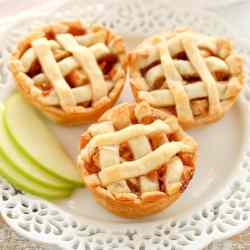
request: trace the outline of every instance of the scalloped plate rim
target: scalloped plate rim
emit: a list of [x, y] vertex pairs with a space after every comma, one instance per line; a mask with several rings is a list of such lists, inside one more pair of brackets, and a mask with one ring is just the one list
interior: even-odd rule
[[[200, 249], [204, 247], [210, 243], [214, 240], [223, 239], [231, 236], [242, 231], [248, 227], [249, 224], [250, 226], [250, 220], [247, 225], [245, 222], [243, 227], [237, 229], [236, 227], [231, 230], [233, 231], [226, 234], [225, 235], [225, 236], [211, 239], [209, 237], [205, 240], [202, 240], [202, 243], [198, 243], [201, 245], [196, 249]], [[35, 240], [40, 241], [42, 240], [35, 236], [30, 236], [29, 233], [23, 233], [26, 232], [21, 230], [21, 229], [14, 226], [14, 229], [19, 233], [23, 235], [25, 234], [25, 236], [31, 239], [37, 239]], [[222, 194], [224, 193], [227, 188], [225, 188], [225, 190], [221, 191], [221, 193], [208, 202], [214, 203], [213, 202], [224, 195]], [[3, 214], [3, 217], [7, 223], [8, 224], [12, 227], [13, 227], [13, 223]], [[62, 247], [64, 247], [60, 244], [64, 244], [59, 241], [57, 242], [53, 242], [55, 241], [51, 240], [50, 244], [56, 244]], [[132, 225], [131, 224], [131, 227], [137, 226], [142, 224], [140, 223], [136, 223]], [[73, 216], [66, 212], [62, 210], [62, 212], [68, 216]], [[246, 43], [247, 41], [248, 40], [240, 39], [243, 43]], [[147, 222], [147, 224], [154, 224], [154, 222]], [[17, 195], [16, 198], [18, 198], [23, 195]], [[202, 209], [200, 207], [196, 209], [198, 210]], [[130, 225], [126, 224], [127, 227], [130, 227], [130, 226]], [[235, 177], [235, 179], [238, 179], [240, 177]], [[12, 24], [9, 24], [11, 25], [7, 27], [11, 27]], [[234, 182], [234, 180], [231, 180], [230, 182], [231, 184], [231, 181]], [[248, 91], [249, 93], [249, 89], [244, 91]], [[194, 212], [196, 211], [192, 211], [192, 215]], [[30, 195], [26, 196], [24, 197], [30, 197], [28, 196]], [[59, 210], [61, 210], [60, 207]], [[205, 242], [206, 240], [206, 244]]]

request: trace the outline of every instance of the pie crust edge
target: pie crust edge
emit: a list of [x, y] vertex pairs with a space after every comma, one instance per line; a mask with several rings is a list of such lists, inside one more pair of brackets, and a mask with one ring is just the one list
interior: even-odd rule
[[[127, 72], [127, 54], [122, 37], [113, 32], [109, 29], [101, 25], [97, 24], [92, 24], [91, 26], [87, 26], [79, 20], [61, 20], [61, 21], [41, 26], [37, 28], [27, 35], [21, 39], [20, 39], [12, 53], [9, 62], [9, 68], [15, 80], [17, 88], [20, 91], [27, 101], [33, 105], [41, 111], [49, 118], [63, 124], [68, 125], [73, 125], [82, 124], [93, 121], [96, 121], [102, 114], [113, 106], [119, 97], [122, 91], [125, 84]], [[76, 106], [72, 108], [71, 112], [64, 111], [61, 107], [50, 106], [45, 104], [38, 99], [35, 93], [32, 93], [29, 83], [27, 79], [26, 74], [20, 71], [20, 65], [16, 63], [20, 58], [27, 45], [36, 38], [39, 32], [44, 32], [54, 26], [56, 27], [59, 24], [69, 26], [72, 24], [82, 24], [84, 28], [91, 29], [97, 26], [99, 30], [103, 30], [109, 34], [118, 38], [116, 39], [122, 41], [115, 44], [116, 49], [122, 51], [118, 56], [122, 67], [123, 72], [114, 84], [113, 89], [109, 93], [109, 95], [105, 97], [98, 101], [96, 105], [88, 108], [80, 109]]]
[[[170, 195], [162, 195], [162, 192], [152, 192], [149, 199], [140, 199], [132, 200], [121, 196], [120, 199], [113, 197], [107, 190], [91, 184], [85, 182], [85, 184], [94, 196], [98, 203], [109, 211], [116, 215], [127, 218], [139, 218], [157, 213], [163, 210], [172, 204], [182, 195], [183, 191], [179, 190]], [[182, 136], [182, 140], [188, 145], [192, 147], [194, 165], [194, 173], [196, 168], [197, 150], [197, 144], [195, 140], [187, 134], [186, 134], [182, 128], [178, 125], [178, 133]], [[138, 104], [134, 103], [132, 104], [124, 103], [114, 107], [106, 112], [98, 121], [99, 122], [108, 121], [112, 120], [112, 116], [114, 115], [114, 111], [122, 107], [127, 105], [131, 108], [135, 108]], [[166, 119], [168, 118], [176, 120], [176, 118], [169, 114], [150, 107], [151, 110], [161, 119]], [[80, 157], [78, 159], [78, 165], [80, 169], [83, 180], [88, 175], [84, 167], [82, 167], [82, 163]], [[193, 173], [191, 177], [186, 184], [186, 187], [192, 179]], [[87, 133], [84, 131], [83, 136]], [[178, 124], [177, 121], [175, 124]]]
[[[214, 114], [209, 114], [209, 113], [195, 117], [196, 118], [192, 121], [183, 122], [178, 119], [181, 126], [185, 129], [189, 129], [203, 126], [212, 123], [221, 119], [228, 110], [232, 107], [240, 93], [246, 81], [246, 74], [245, 61], [243, 56], [234, 51], [234, 47], [230, 39], [225, 38], [225, 41], [231, 43], [230, 48], [226, 47], [229, 46], [224, 42], [223, 37], [217, 37], [222, 40], [220, 46], [226, 46], [222, 50], [223, 52], [230, 53], [228, 57], [232, 55], [238, 57], [234, 61], [234, 68], [237, 72], [236, 82], [235, 80], [232, 88], [230, 90], [230, 98], [222, 101], [221, 100], [222, 112], [218, 112]], [[139, 93], [142, 89], [138, 88], [142, 84], [137, 80], [137, 73], [138, 69], [134, 66], [137, 59], [137, 51], [141, 54], [140, 50], [145, 48], [154, 40], [158, 40], [160, 36], [168, 36], [170, 37], [183, 32], [193, 32], [191, 28], [183, 28], [177, 28], [172, 32], [164, 32], [147, 38], [138, 45], [133, 51], [129, 52], [128, 59], [128, 65], [130, 72], [130, 83], [131, 91], [134, 97], [136, 102], [147, 101], [139, 97]], [[163, 107], [155, 107], [152, 104], [151, 106], [160, 110], [168, 112], [168, 109]]]

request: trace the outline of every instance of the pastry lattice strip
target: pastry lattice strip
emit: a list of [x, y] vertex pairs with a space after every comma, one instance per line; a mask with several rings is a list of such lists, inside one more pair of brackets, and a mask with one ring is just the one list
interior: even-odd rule
[[[85, 40], [83, 36], [76, 38], [69, 34], [61, 34], [56, 36], [59, 43], [42, 38], [32, 41], [32, 47], [22, 56], [21, 61], [24, 67], [24, 71], [28, 71], [32, 64], [38, 57], [44, 72], [28, 80], [30, 84], [50, 82], [54, 88], [50, 93], [49, 96], [40, 96], [41, 101], [50, 105], [56, 105], [61, 104], [65, 110], [77, 104], [75, 103], [82, 103], [86, 101], [96, 101], [107, 95], [108, 91], [113, 87], [111, 84], [106, 82], [96, 60], [104, 57], [110, 53], [110, 49], [103, 44], [99, 43], [95, 43], [103, 40], [105, 33], [102, 32], [98, 35], [88, 35]], [[86, 86], [80, 86], [79, 88], [71, 89], [63, 77], [79, 67], [82, 67], [81, 75], [82, 81], [90, 81], [90, 85]], [[57, 63], [53, 57], [53, 50], [65, 47], [65, 51], [69, 51], [74, 54], [74, 57], [70, 56], [63, 59]], [[89, 48], [77, 44], [76, 40], [80, 40], [82, 44], [93, 45]], [[36, 92], [40, 92], [38, 88]], [[43, 53], [41, 53], [40, 49], [41, 48]]]
[[[100, 168], [103, 169], [107, 168], [115, 164], [120, 164], [119, 147], [118, 145], [105, 145], [99, 147], [99, 160]], [[89, 130], [92, 136], [94, 136], [112, 132], [114, 132], [114, 130], [112, 122], [103, 122], [103, 123], [92, 125]], [[115, 182], [107, 186], [107, 188], [110, 192], [114, 194], [121, 193], [129, 193], [131, 192], [125, 180], [120, 180], [122, 181]]]
[[189, 59], [194, 67], [198, 73], [201, 79], [204, 83], [204, 86], [206, 90], [208, 95], [209, 107], [209, 112], [211, 115], [222, 112], [221, 103], [220, 104], [219, 94], [216, 85], [216, 81], [211, 73], [199, 52], [199, 50], [190, 36], [187, 36], [183, 38], [183, 45], [186, 53]]
[[[214, 74], [218, 73], [223, 75], [224, 76], [230, 75], [229, 74], [229, 68], [227, 64], [222, 60], [216, 57], [211, 56], [204, 59], [210, 71]], [[174, 59], [174, 65], [180, 75], [186, 78], [199, 77], [199, 75], [195, 68], [193, 66], [189, 61], [177, 59]], [[152, 89], [159, 78], [160, 79], [164, 78], [164, 74], [163, 69], [161, 64], [159, 64], [149, 69], [146, 73], [145, 77], [147, 82]]]
[[[143, 56], [143, 50], [138, 52], [138, 59], [136, 62], [137, 67], [140, 69], [146, 68], [156, 62], [160, 60], [161, 64], [152, 67], [148, 69], [145, 75], [147, 83], [143, 79], [140, 75], [140, 73], [137, 73], [137, 80], [146, 91], [148, 88], [144, 86], [148, 83], [151, 88], [158, 79], [165, 78], [165, 82], [163, 86], [169, 88], [166, 90], [160, 90], [147, 93], [143, 91], [139, 91], [139, 97], [144, 100], [158, 107], [167, 106], [175, 106], [178, 119], [183, 123], [187, 122], [188, 123], [193, 121], [195, 112], [192, 107], [190, 100], [203, 97], [208, 99], [208, 112], [212, 115], [222, 113], [222, 107], [220, 102], [222, 90], [222, 88], [218, 89], [218, 83], [213, 76], [216, 72], [228, 75], [230, 71], [230, 67], [222, 59], [215, 57], [203, 57], [199, 48], [205, 48], [212, 52], [216, 56], [223, 58], [228, 55], [219, 52], [217, 45], [219, 40], [210, 38], [203, 36], [190, 34], [189, 32], [184, 32], [173, 37], [167, 40], [163, 36], [158, 38], [157, 45], [150, 47], [150, 54], [147, 56]], [[199, 77], [202, 81], [202, 91], [200, 88], [200, 83], [193, 83], [189, 85], [182, 77]], [[176, 59], [171, 58], [184, 51], [190, 62]], [[197, 89], [200, 95], [197, 95]], [[157, 100], [158, 97], [164, 97]]]
[[191, 149], [188, 146], [181, 142], [172, 142], [164, 144], [152, 152], [141, 158], [137, 160], [121, 163], [102, 170], [98, 174], [102, 184], [106, 186], [114, 182], [122, 180], [136, 177], [145, 175], [152, 171], [156, 170], [163, 164], [170, 161], [177, 154], [181, 152], [187, 152]]
[[65, 80], [59, 68], [46, 38], [42, 38], [32, 42], [32, 46], [40, 62], [44, 72], [53, 86], [57, 95], [58, 95], [59, 99], [61, 105], [64, 110], [68, 110], [71, 107], [76, 105], [76, 103], [73, 95], [71, 89]]
[[[106, 32], [104, 31], [98, 31], [100, 32], [92, 33], [87, 35], [79, 36], [75, 36], [75, 38], [79, 44], [85, 46], [89, 47], [99, 43], [104, 44], [106, 36]], [[20, 59], [21, 63], [22, 63], [23, 69], [22, 71], [26, 73], [29, 71], [32, 65], [35, 61], [37, 58], [37, 56], [32, 47], [31, 47], [24, 53]], [[48, 44], [54, 54], [56, 50], [61, 49], [62, 49], [62, 46], [57, 42], [53, 40], [49, 40], [48, 43]], [[95, 50], [93, 47], [92, 50]]]
[[[139, 93], [139, 97], [144, 100], [148, 102], [150, 104], [157, 107], [166, 107], [175, 105], [175, 101], [173, 95], [169, 89], [159, 89], [161, 90], [156, 90], [148, 92], [146, 91], [140, 91]], [[201, 98], [205, 98], [207, 97], [207, 93], [205, 89], [204, 84], [203, 82], [195, 82], [197, 83], [189, 84], [184, 86], [185, 92], [187, 93], [189, 100], [192, 100]], [[216, 86], [218, 90], [220, 98], [220, 100], [224, 100], [228, 98], [232, 97], [235, 95], [233, 91], [230, 91], [230, 86], [234, 85], [229, 83], [232, 82], [236, 80], [237, 79], [233, 78], [229, 81], [228, 86], [226, 86], [225, 82], [217, 82]]]
[[86, 47], [84, 46], [80, 46], [75, 39], [73, 35], [69, 34], [60, 34], [62, 35], [57, 35], [57, 39], [60, 43], [65, 49], [73, 54], [73, 55], [78, 61], [83, 70], [86, 74], [88, 77], [90, 81], [90, 85], [92, 89], [92, 93], [93, 99], [94, 102], [105, 96], [107, 96], [108, 92], [107, 85], [104, 79], [103, 73], [102, 72], [98, 65], [95, 57], [91, 51]]
[[[67, 75], [75, 69], [79, 68], [80, 64], [73, 56], [69, 57], [68, 57], [58, 62], [58, 65], [63, 76], [65, 76]], [[90, 50], [94, 55], [97, 60], [110, 54], [110, 51], [108, 47], [103, 44], [99, 43], [89, 47]], [[34, 77], [33, 78], [34, 83], [47, 83], [48, 81], [48, 79], [45, 74], [41, 73], [42, 74], [39, 74]], [[85, 82], [89, 79], [88, 78], [84, 72], [82, 70], [81, 72], [82, 76], [81, 76]]]
[[160, 57], [163, 69], [164, 74], [169, 88], [169, 90], [172, 94], [174, 98], [175, 102], [177, 115], [182, 122], [188, 122], [193, 120], [193, 116], [192, 111], [190, 104], [189, 99], [185, 91], [182, 77], [181, 76], [175, 67], [173, 60], [170, 55], [168, 48], [168, 44], [166, 41], [162, 41], [160, 45], [159, 44]]
[[[93, 100], [92, 91], [91, 87], [88, 83], [88, 85], [80, 86], [81, 87], [76, 87], [72, 89], [72, 93], [75, 99], [76, 103], [82, 103], [87, 102]], [[41, 96], [40, 99], [43, 102], [47, 104], [54, 105], [59, 105], [60, 103], [59, 99], [55, 91], [51, 91], [49, 95], [47, 96]], [[110, 81], [106, 81], [107, 85], [108, 91], [112, 89], [114, 85], [114, 83]]]
[[170, 133], [171, 129], [167, 124], [160, 120], [157, 120], [152, 123], [148, 125], [137, 124], [132, 126], [127, 127], [121, 130], [111, 133], [107, 133], [100, 135], [96, 136], [92, 139], [81, 153], [83, 159], [89, 159], [89, 155], [93, 154], [95, 148], [100, 146], [107, 145], [114, 145], [112, 144], [118, 145], [131, 139], [135, 137], [142, 136], [146, 136], [154, 133], [155, 132], [161, 132]]
[[[160, 54], [157, 46], [152, 46], [141, 49], [141, 51], [138, 51], [139, 57], [137, 61], [136, 62], [136, 67], [140, 69], [146, 68], [147, 67], [153, 63], [160, 60]], [[219, 54], [219, 50], [217, 45], [220, 41], [220, 39], [209, 37], [203, 35], [195, 34], [194, 36], [192, 32], [191, 35], [195, 44], [196, 44], [197, 48], [204, 49], [211, 52], [214, 55], [218, 55], [222, 58], [226, 57], [227, 55], [226, 53], [222, 55]], [[175, 55], [179, 54], [184, 51], [183, 43], [183, 39], [191, 34], [189, 33], [191, 32], [183, 32], [169, 39], [167, 39], [169, 52], [171, 56], [172, 57], [177, 56]], [[148, 55], [146, 57], [144, 56], [145, 52], [145, 50]], [[165, 39], [164, 35], [160, 39]], [[149, 55], [147, 51], [148, 50], [150, 51]], [[159, 38], [157, 38], [158, 40], [159, 42]]]
[[[134, 159], [138, 159], [146, 155], [152, 151], [150, 143], [146, 135], [141, 135], [132, 138], [128, 140], [129, 147], [131, 151], [134, 158]], [[146, 176], [140, 176], [139, 181], [140, 189], [141, 193], [147, 192], [151, 192], [159, 190], [159, 184], [157, 179], [150, 178]], [[122, 121], [122, 125], [120, 122], [119, 126], [125, 127], [130, 126], [132, 126], [130, 119], [129, 109], [126, 109], [126, 115], [125, 112], [125, 108], [123, 116], [128, 118], [127, 119], [123, 118]], [[140, 123], [143, 118], [143, 116], [137, 115], [141, 112], [135, 112], [135, 113], [136, 118]]]
[[[121, 181], [128, 180], [135, 177], [140, 177], [141, 192], [150, 192], [159, 190], [159, 184], [157, 179], [157, 184], [146, 178], [145, 178], [148, 173], [157, 169], [164, 164], [168, 165], [165, 176], [166, 186], [166, 192], [171, 195], [174, 187], [181, 185], [180, 181], [183, 170], [183, 165], [180, 159], [175, 155], [181, 152], [189, 151], [191, 149], [181, 142], [168, 142], [166, 137], [159, 143], [165, 143], [152, 151], [147, 149], [145, 146], [144, 136], [156, 134], [170, 133], [171, 129], [167, 124], [160, 120], [158, 120], [149, 125], [143, 125], [139, 124], [130, 126], [118, 131], [99, 134], [92, 138], [88, 145], [81, 151], [81, 158], [87, 160], [90, 158], [96, 147], [100, 149], [100, 158], [101, 170], [98, 175], [102, 185], [109, 187], [112, 183], [119, 183], [119, 187], [123, 191], [127, 192], [127, 187], [124, 182], [120, 184]], [[113, 147], [116, 147], [122, 143], [132, 141], [138, 144], [133, 154], [139, 156], [138, 159], [131, 161], [119, 163], [117, 152]], [[111, 131], [106, 129], [108, 127], [103, 123], [95, 125], [95, 131], [96, 127], [104, 132]], [[93, 133], [93, 129], [89, 129], [92, 134], [98, 134], [95, 132]], [[116, 160], [112, 160], [114, 156], [116, 153]], [[142, 154], [145, 150], [147, 151], [144, 155]], [[114, 193], [116, 188], [112, 189]], [[143, 146], [141, 150], [140, 146]], [[102, 157], [102, 152], [103, 154], [103, 160]], [[133, 145], [131, 149], [133, 150]]]

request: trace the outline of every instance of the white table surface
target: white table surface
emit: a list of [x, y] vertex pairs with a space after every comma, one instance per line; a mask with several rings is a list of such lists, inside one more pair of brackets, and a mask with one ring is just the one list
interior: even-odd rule
[[[250, 43], [250, 0], [245, 0], [240, 3], [225, 7], [213, 10], [219, 15], [224, 18], [234, 31], [238, 33], [240, 38], [248, 38]], [[0, 250], [56, 250], [56, 247], [51, 247], [43, 246], [40, 244], [31, 242], [21, 237], [16, 235], [7, 225], [2, 222], [0, 217]], [[46, 3], [47, 2], [56, 2], [56, 0], [0, 0], [0, 18], [12, 16], [24, 11]], [[250, 230], [240, 235], [228, 240], [222, 242], [216, 243], [211, 244], [206, 250], [250, 250]], [[188, 4], [189, 0], [181, 0], [185, 6], [189, 5]], [[196, 0], [197, 2], [200, 0]]]

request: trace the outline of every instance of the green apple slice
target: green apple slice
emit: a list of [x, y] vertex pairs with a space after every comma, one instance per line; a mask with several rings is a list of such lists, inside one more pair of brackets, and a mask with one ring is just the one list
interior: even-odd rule
[[33, 181], [38, 183], [46, 187], [56, 188], [63, 189], [71, 189], [73, 188], [72, 184], [68, 184], [67, 182], [57, 178], [51, 175], [37, 164], [29, 158], [27, 157], [16, 147], [8, 133], [8, 132], [3, 122], [3, 117], [4, 107], [0, 103], [0, 152], [5, 156], [9, 163], [14, 167], [22, 174]]
[[73, 162], [64, 150], [62, 146], [51, 132], [44, 122], [32, 107], [27, 103], [26, 103], [21, 95], [16, 93], [11, 96], [7, 99], [4, 115], [4, 119], [7, 129], [14, 140], [27, 155], [48, 172], [56, 177], [60, 178], [78, 186], [83, 185], [78, 170]]
[[42, 197], [49, 200], [53, 200], [62, 198], [67, 197], [71, 194], [71, 190], [62, 190], [47, 188], [33, 181], [19, 173], [16, 168], [9, 164], [8, 163], [5, 158], [1, 153], [0, 156], [0, 175], [4, 177], [5, 179], [16, 187], [25, 192], [38, 196]]

